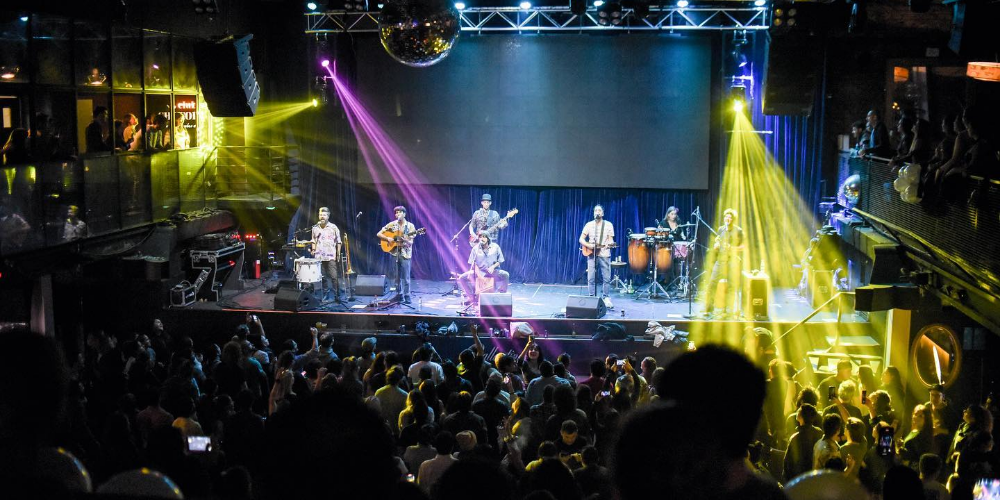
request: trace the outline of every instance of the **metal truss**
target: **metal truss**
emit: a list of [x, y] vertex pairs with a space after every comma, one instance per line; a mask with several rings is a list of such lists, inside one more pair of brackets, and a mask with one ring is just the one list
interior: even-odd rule
[[[714, 31], [737, 30], [766, 30], [769, 26], [766, 7], [697, 7], [685, 8], [652, 6], [648, 15], [639, 19], [631, 9], [622, 10], [623, 22], [618, 26], [601, 26], [598, 21], [597, 8], [590, 8], [582, 15], [573, 14], [567, 6], [556, 7], [536, 7], [529, 9], [520, 9], [516, 7], [491, 7], [469, 8], [460, 11], [461, 31], [466, 32], [484, 33], [495, 32], [513, 32], [520, 33], [620, 31], [634, 32], [643, 31]], [[313, 34], [348, 32], [378, 32], [378, 11], [361, 12], [340, 10], [306, 14], [306, 33]]]

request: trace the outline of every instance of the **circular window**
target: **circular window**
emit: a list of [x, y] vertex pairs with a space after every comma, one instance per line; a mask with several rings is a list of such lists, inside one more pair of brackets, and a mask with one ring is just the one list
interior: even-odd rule
[[925, 387], [929, 387], [936, 384], [943, 384], [948, 387], [955, 381], [961, 368], [962, 356], [961, 345], [957, 335], [953, 329], [943, 324], [933, 324], [925, 327], [919, 332], [911, 346], [911, 365], [914, 372]]

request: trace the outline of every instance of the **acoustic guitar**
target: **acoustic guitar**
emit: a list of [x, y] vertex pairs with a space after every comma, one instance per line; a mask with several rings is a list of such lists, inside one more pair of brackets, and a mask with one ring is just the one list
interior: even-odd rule
[[[403, 231], [402, 229], [398, 231], [387, 231], [384, 235], [391, 237], [392, 241], [381, 240], [380, 243], [382, 250], [387, 253], [391, 253], [399, 246], [403, 239]], [[415, 232], [405, 235], [408, 237], [414, 238], [413, 237], [426, 234], [426, 228], [418, 228]]]
[[580, 249], [583, 256], [588, 257], [595, 254], [595, 253], [604, 248], [616, 248], [618, 244], [613, 243], [605, 245], [595, 245], [594, 249], [581, 245]]
[[[505, 217], [504, 217], [494, 225], [490, 226], [482, 231], [483, 232], [490, 233], [504, 222], [508, 220], [518, 213], [520, 211], [516, 208], [508, 211]], [[474, 234], [469, 236], [469, 244], [473, 246], [477, 244], [479, 238], [478, 234]]]

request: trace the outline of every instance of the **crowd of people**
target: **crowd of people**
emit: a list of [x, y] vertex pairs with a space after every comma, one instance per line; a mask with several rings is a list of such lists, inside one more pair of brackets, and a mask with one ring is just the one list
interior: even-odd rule
[[927, 120], [904, 111], [897, 120], [894, 132], [890, 133], [888, 126], [877, 109], [869, 111], [865, 120], [857, 120], [852, 126], [853, 153], [862, 156], [871, 156], [887, 159], [894, 171], [906, 164], [916, 164], [921, 166], [921, 198], [936, 199], [938, 195], [956, 191], [952, 187], [971, 176], [1000, 180], [1000, 141], [998, 124], [986, 110], [971, 105], [960, 112], [951, 112], [942, 117], [937, 127]]
[[293, 333], [278, 346], [270, 343], [260, 318], [250, 314], [225, 344], [197, 345], [184, 328], [168, 329], [158, 319], [147, 332], [107, 335], [100, 330], [87, 333], [81, 354], [67, 361], [51, 339], [27, 333], [7, 333], [2, 337], [11, 356], [0, 368], [0, 470], [8, 489], [51, 499], [72, 494], [64, 468], [47, 466], [43, 451], [56, 445], [78, 459], [99, 493], [129, 471], [145, 468], [161, 472], [188, 498], [416, 498], [565, 499], [604, 498], [639, 499], [654, 494], [668, 498], [786, 498], [782, 486], [811, 471], [827, 469], [846, 482], [860, 481], [874, 498], [911, 498], [905, 491], [926, 491], [929, 498], [971, 499], [974, 483], [999, 471], [992, 447], [992, 416], [987, 406], [973, 404], [961, 410], [945, 397], [943, 386], [932, 387], [925, 401], [908, 405], [905, 386], [894, 367], [885, 368], [879, 381], [871, 368], [842, 361], [834, 375], [803, 387], [792, 364], [774, 357], [767, 332], [759, 329], [747, 354], [716, 345], [701, 346], [660, 368], [655, 359], [613, 355], [590, 361], [589, 374], [571, 374], [568, 354], [545, 353], [545, 345], [530, 338], [520, 354], [488, 353], [473, 330], [469, 347], [450, 360], [428, 342], [409, 354], [380, 350], [377, 337], [365, 338], [356, 350], [340, 344], [332, 333], [310, 329], [307, 348], [300, 348]]

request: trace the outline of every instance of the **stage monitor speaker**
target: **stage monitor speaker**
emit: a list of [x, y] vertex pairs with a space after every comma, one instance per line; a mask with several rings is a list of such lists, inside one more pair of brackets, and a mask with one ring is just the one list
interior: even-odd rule
[[196, 70], [203, 95], [213, 117], [243, 117], [254, 116], [260, 99], [261, 91], [254, 72], [250, 55], [249, 42], [253, 35], [247, 35], [239, 39], [222, 42], [201, 42], [195, 45], [194, 54]]
[[744, 314], [749, 318], [756, 320], [766, 320], [769, 316], [769, 297], [768, 288], [769, 279], [766, 274], [760, 273], [744, 272], [744, 279], [745, 286], [744, 297]]
[[290, 287], [283, 286], [279, 288], [275, 296], [274, 305], [274, 310], [280, 310], [296, 312], [310, 310], [318, 308], [320, 303], [311, 292], [300, 290], [294, 285]]
[[602, 318], [606, 313], [606, 307], [602, 299], [594, 296], [571, 295], [567, 297], [566, 314], [566, 318], [574, 318], [597, 319]]
[[768, 115], [792, 115], [807, 116], [811, 114], [813, 108], [822, 52], [819, 39], [808, 32], [793, 32], [773, 35], [769, 44], [765, 65], [765, 72], [763, 84], [763, 114]]
[[388, 291], [389, 285], [385, 275], [358, 275], [355, 284], [355, 296], [376, 296], [380, 297], [385, 295]]
[[[828, 270], [819, 270], [811, 269], [809, 275], [809, 288], [812, 307], [818, 308], [831, 298], [836, 292], [833, 281], [834, 271]], [[834, 307], [834, 303], [827, 307]]]
[[901, 270], [905, 267], [902, 259], [901, 252], [902, 248], [898, 245], [890, 245], [874, 245], [872, 248], [873, 254], [872, 258], [871, 271], [868, 277], [867, 284], [892, 284], [901, 282]]
[[512, 294], [508, 293], [481, 293], [479, 299], [480, 316], [485, 317], [511, 317], [513, 308], [512, 303]]
[[855, 311], [883, 311], [891, 309], [900, 309], [913, 310], [918, 308], [920, 298], [919, 289], [915, 286], [909, 285], [901, 286], [869, 285], [855, 289]]

